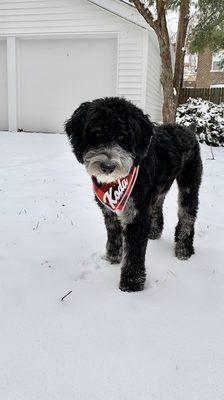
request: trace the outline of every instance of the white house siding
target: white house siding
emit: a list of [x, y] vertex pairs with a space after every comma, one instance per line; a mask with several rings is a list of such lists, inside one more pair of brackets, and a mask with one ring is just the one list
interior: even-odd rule
[[6, 45], [6, 41], [4, 40], [0, 40], [0, 126], [2, 130], [7, 130], [8, 128], [8, 109], [7, 104], [8, 106], [7, 95], [7, 58]]
[[41, 0], [37, 1], [33, 0], [0, 0], [0, 35], [33, 35], [42, 34], [89, 33], [116, 32], [140, 29], [135, 25], [91, 3], [86, 0]]
[[147, 84], [146, 97], [146, 112], [151, 116], [152, 120], [158, 122], [162, 122], [162, 107], [161, 107], [163, 99], [162, 87], [160, 81], [161, 65], [159, 51], [159, 47], [157, 39], [155, 33], [151, 30], [148, 37], [148, 52], [147, 59], [148, 57], [147, 70], [147, 79], [146, 86]]
[[60, 33], [89, 32], [112, 32], [119, 31], [125, 28], [132, 29], [132, 24], [124, 20], [85, 0], [23, 0], [0, 0], [0, 33], [5, 34], [16, 35]]
[[144, 108], [144, 99], [142, 95], [142, 86], [144, 82], [143, 75], [143, 39], [144, 31], [138, 29], [130, 33], [123, 32], [119, 35], [118, 44], [118, 76], [117, 95], [127, 97], [140, 107]]

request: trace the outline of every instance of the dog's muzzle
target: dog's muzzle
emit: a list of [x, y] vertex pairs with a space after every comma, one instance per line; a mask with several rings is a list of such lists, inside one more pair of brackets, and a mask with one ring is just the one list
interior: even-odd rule
[[118, 145], [114, 145], [109, 147], [101, 146], [95, 149], [91, 149], [85, 154], [84, 159], [84, 163], [86, 168], [89, 175], [97, 178], [98, 182], [104, 183], [108, 183], [113, 181], [119, 178], [125, 177], [130, 171], [133, 164], [133, 160], [132, 155], [123, 149]]

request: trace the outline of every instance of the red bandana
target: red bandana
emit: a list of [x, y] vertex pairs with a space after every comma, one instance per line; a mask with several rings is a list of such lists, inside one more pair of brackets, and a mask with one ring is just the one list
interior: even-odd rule
[[123, 211], [129, 198], [131, 194], [136, 180], [138, 175], [139, 170], [139, 166], [132, 168], [129, 174], [125, 177], [116, 180], [110, 183], [100, 184], [97, 181], [93, 176], [92, 178], [93, 184], [93, 188], [96, 195], [100, 202], [106, 206], [106, 207], [115, 212], [118, 211]]

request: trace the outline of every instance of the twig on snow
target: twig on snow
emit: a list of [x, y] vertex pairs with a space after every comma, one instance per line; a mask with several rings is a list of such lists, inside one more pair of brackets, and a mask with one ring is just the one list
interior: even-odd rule
[[39, 220], [34, 228], [33, 226], [33, 230], [37, 230], [39, 226]]
[[72, 290], [70, 291], [61, 298], [61, 302], [62, 301], [68, 296], [72, 293]]

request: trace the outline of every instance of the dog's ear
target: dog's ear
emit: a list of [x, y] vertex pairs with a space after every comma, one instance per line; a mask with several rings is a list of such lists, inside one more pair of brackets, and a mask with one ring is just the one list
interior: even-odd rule
[[83, 153], [85, 146], [84, 133], [84, 129], [85, 125], [86, 115], [90, 102], [87, 102], [83, 103], [75, 110], [70, 119], [66, 121], [64, 127], [65, 127], [65, 131], [69, 139], [72, 146], [73, 152], [75, 153], [77, 160], [81, 163], [83, 163]]
[[149, 116], [144, 114], [141, 110], [138, 110], [137, 113], [132, 113], [130, 123], [133, 134], [133, 139], [134, 151], [136, 155], [136, 157], [135, 164], [139, 163], [145, 158], [148, 153], [151, 139], [154, 132], [154, 126], [152, 122], [150, 121]]

